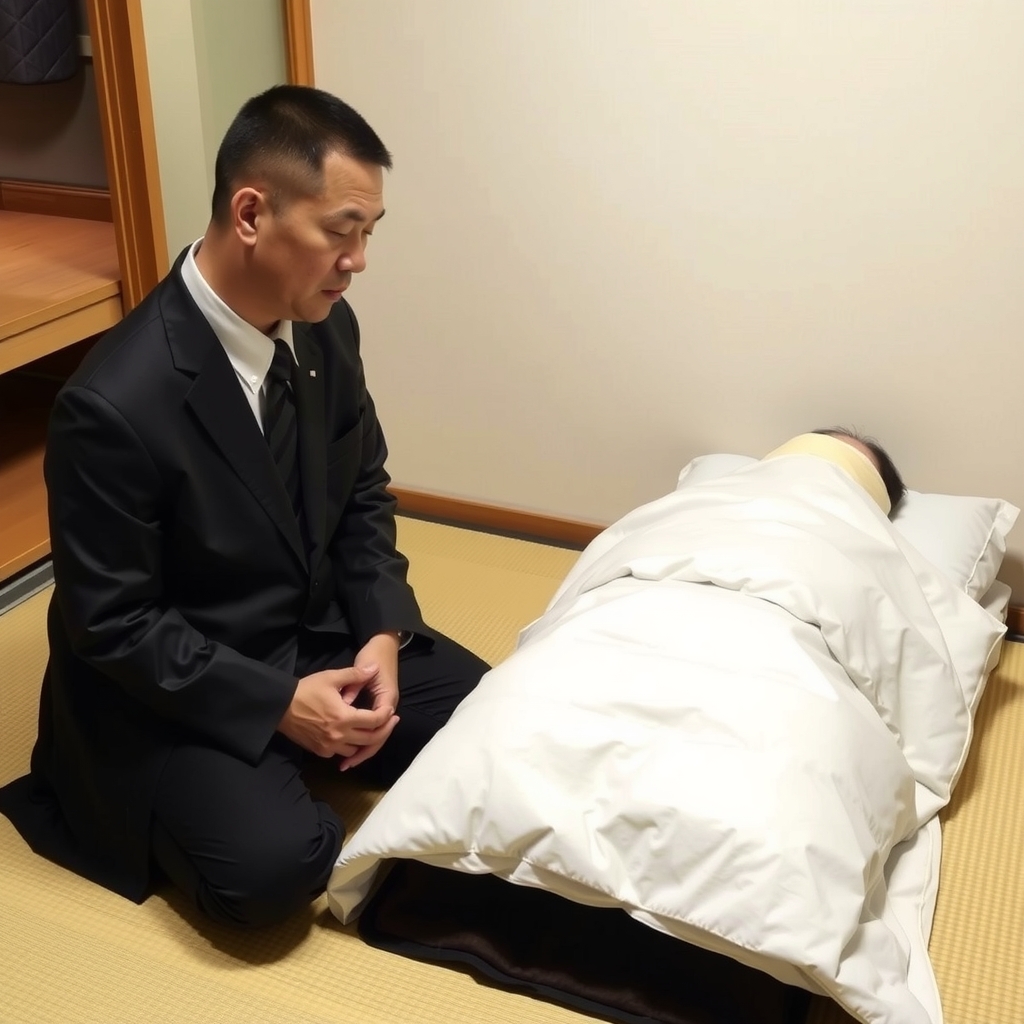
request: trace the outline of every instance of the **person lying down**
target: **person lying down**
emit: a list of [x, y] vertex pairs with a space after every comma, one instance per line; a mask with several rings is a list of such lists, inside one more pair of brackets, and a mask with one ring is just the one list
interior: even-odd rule
[[823, 427], [806, 434], [799, 434], [769, 452], [763, 459], [773, 459], [783, 455], [812, 455], [838, 466], [864, 488], [886, 515], [892, 516], [906, 493], [906, 486], [890, 456], [879, 442], [842, 427]]
[[817, 456], [830, 462], [842, 469], [865, 490], [888, 516], [892, 516], [906, 492], [906, 487], [890, 456], [876, 441], [840, 427], [818, 429], [795, 437], [767, 454], [763, 459], [770, 459], [781, 455], [804, 454]]
[[652, 928], [837, 1000], [858, 1019], [873, 1024], [937, 1024], [941, 1020], [917, 898], [900, 903], [921, 879], [906, 882], [907, 851], [938, 848], [936, 813], [948, 800], [970, 742], [972, 707], [1004, 628], [914, 549], [887, 517], [903, 495], [903, 481], [883, 451], [843, 430], [801, 435], [727, 475], [681, 481], [677, 490], [628, 513], [589, 544], [541, 617], [522, 632], [517, 650], [483, 679], [343, 848], [328, 887], [330, 907], [345, 922], [359, 915], [382, 864], [400, 858], [468, 874], [487, 874], [594, 906], [617, 907]]

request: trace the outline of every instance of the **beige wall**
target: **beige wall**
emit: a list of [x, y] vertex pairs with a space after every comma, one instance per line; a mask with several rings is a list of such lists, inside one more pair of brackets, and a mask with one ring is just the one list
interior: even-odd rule
[[5, 178], [73, 185], [102, 189], [108, 186], [92, 61], [83, 61], [78, 73], [70, 80], [42, 85], [0, 84], [0, 178]]
[[214, 163], [219, 142], [235, 113], [247, 98], [287, 78], [280, 0], [141, 0], [152, 94], [159, 165], [170, 258], [203, 232], [208, 222]]
[[[966, 4], [722, 0], [519, 0], [515, 3], [312, 0], [316, 81], [358, 106], [393, 149], [396, 165], [387, 185], [388, 216], [373, 241], [370, 271], [349, 293], [361, 320], [369, 378], [392, 445], [390, 468], [399, 485], [604, 522], [673, 487], [678, 468], [693, 455], [709, 451], [762, 452], [801, 429], [839, 422], [877, 434], [917, 489], [1002, 495], [1024, 506], [1021, 348], [1024, 343], [1024, 135], [1024, 4], [1011, 0]], [[1024, 526], [1016, 530], [1004, 576], [1024, 598]]]
[[204, 132], [212, 187], [213, 163], [221, 138], [244, 101], [273, 85], [287, 81], [282, 6], [281, 0], [191, 0], [200, 70], [201, 93], [204, 97]]

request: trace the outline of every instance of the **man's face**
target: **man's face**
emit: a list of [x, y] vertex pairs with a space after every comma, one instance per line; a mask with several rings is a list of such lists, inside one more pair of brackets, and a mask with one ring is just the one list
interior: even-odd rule
[[337, 153], [329, 153], [324, 160], [322, 191], [316, 196], [291, 199], [276, 211], [265, 206], [260, 216], [252, 255], [255, 285], [264, 291], [257, 301], [266, 303], [268, 316], [274, 321], [281, 319], [315, 322], [323, 320], [350, 284], [352, 274], [361, 272], [366, 266], [366, 244], [383, 212], [383, 169]]

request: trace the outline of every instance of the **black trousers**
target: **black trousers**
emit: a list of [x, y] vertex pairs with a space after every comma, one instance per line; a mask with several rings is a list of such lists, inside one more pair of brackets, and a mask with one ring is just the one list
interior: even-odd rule
[[[256, 766], [216, 748], [185, 743], [172, 753], [160, 779], [154, 805], [151, 844], [155, 864], [203, 913], [220, 922], [255, 928], [285, 919], [322, 892], [339, 853], [345, 827], [327, 804], [312, 798], [301, 771], [319, 759], [277, 734]], [[351, 777], [386, 786], [394, 782], [489, 668], [481, 659], [446, 637], [438, 636], [432, 647], [418, 636], [399, 654], [400, 721], [379, 753], [351, 771]], [[310, 637], [301, 647], [296, 673], [302, 676], [324, 669], [351, 666], [356, 650], [327, 646], [331, 641]]]

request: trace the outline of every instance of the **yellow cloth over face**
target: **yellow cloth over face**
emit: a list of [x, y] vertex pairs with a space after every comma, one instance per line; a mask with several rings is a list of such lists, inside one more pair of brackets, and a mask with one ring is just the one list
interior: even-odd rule
[[787, 455], [813, 455], [829, 461], [844, 471], [869, 494], [887, 516], [890, 512], [891, 504], [881, 475], [871, 459], [859, 449], [846, 441], [830, 435], [807, 433], [796, 436], [767, 454], [764, 459]]

